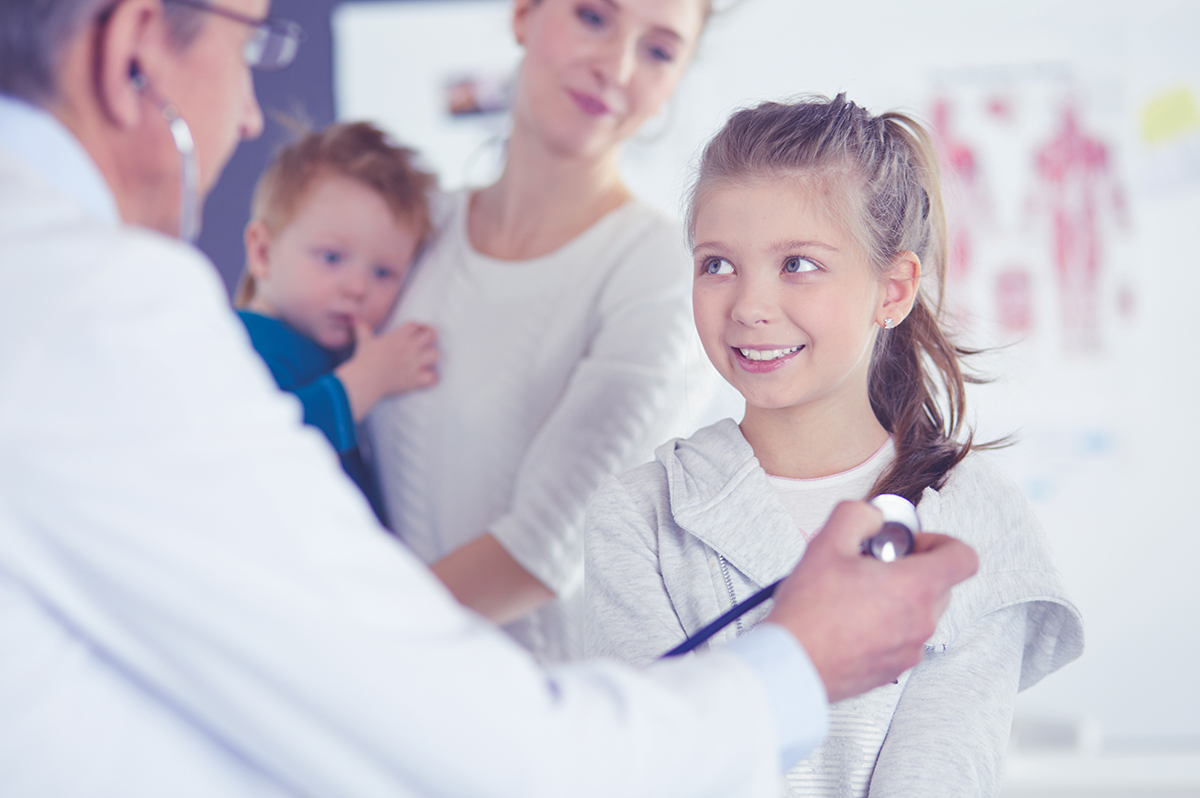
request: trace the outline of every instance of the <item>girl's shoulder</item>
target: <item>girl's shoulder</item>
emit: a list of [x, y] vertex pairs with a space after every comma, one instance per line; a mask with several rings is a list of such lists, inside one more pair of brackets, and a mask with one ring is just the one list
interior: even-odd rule
[[950, 532], [975, 546], [985, 546], [996, 537], [1017, 534], [1041, 537], [1042, 531], [1035, 509], [1020, 487], [997, 466], [987, 452], [972, 451], [952, 469], [940, 489], [926, 488], [918, 511], [924, 526], [934, 532], [936, 527], [959, 530], [963, 533]]
[[978, 501], [986, 501], [990, 504], [999, 503], [1023, 511], [1032, 511], [1032, 507], [1018, 485], [997, 466], [986, 451], [973, 450], [950, 471], [940, 489], [927, 489], [923, 502], [932, 494], [936, 496], [940, 505], [947, 509], [959, 508]]
[[952, 535], [971, 545], [980, 554], [981, 571], [1004, 562], [1009, 567], [1018, 565], [1008, 557], [1000, 557], [1001, 551], [1028, 552], [1030, 565], [1037, 562], [1043, 552], [1048, 553], [1044, 532], [1034, 507], [1017, 484], [1011, 479], [983, 452], [973, 451], [953, 468], [939, 489], [927, 488], [918, 507], [918, 513], [924, 530]]
[[660, 509], [669, 507], [666, 474], [658, 461], [650, 461], [605, 479], [590, 498], [587, 509], [588, 526], [592, 527], [605, 521], [621, 517], [640, 520], [644, 525], [656, 527]]
[[1016, 483], [1002, 472], [985, 452], [972, 452], [952, 470], [939, 490], [927, 489], [918, 508], [923, 530], [953, 536], [973, 547], [979, 557], [979, 569], [975, 576], [955, 588], [951, 604], [928, 647], [938, 651], [952, 645], [959, 631], [979, 618], [1001, 608], [1027, 604], [1034, 607], [1045, 628], [1027, 630], [1027, 635], [1056, 637], [1057, 653], [1046, 662], [1028, 663], [1021, 678], [1023, 688], [1078, 655], [1082, 648], [1082, 618], [1071, 601], [1054, 558], [1050, 539], [1039, 520], [1035, 508]]
[[601, 493], [615, 499], [620, 497], [648, 514], [662, 508], [679, 511], [698, 504], [709, 504], [720, 494], [728, 490], [730, 481], [740, 477], [748, 464], [758, 465], [752, 451], [733, 419], [723, 419], [695, 432], [687, 438], [674, 438], [658, 447], [653, 460], [611, 477]]

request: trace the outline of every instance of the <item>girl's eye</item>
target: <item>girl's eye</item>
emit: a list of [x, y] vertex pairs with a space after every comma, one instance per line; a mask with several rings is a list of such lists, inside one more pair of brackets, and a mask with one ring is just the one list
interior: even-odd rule
[[605, 20], [601, 13], [588, 6], [580, 6], [576, 11], [576, 15], [585, 25], [595, 28], [599, 28], [604, 25]]
[[805, 258], [793, 256], [785, 259], [782, 270], [786, 273], [802, 273], [817, 270], [819, 267], [812, 261]]
[[318, 257], [323, 264], [330, 265], [337, 265], [341, 263], [343, 259], [342, 253], [332, 250], [320, 250], [318, 253]]
[[372, 274], [375, 279], [382, 281], [391, 281], [398, 278], [398, 273], [390, 267], [386, 266], [375, 266], [372, 270]]
[[733, 266], [729, 261], [723, 258], [711, 258], [705, 264], [704, 268], [706, 274], [713, 275], [733, 274]]

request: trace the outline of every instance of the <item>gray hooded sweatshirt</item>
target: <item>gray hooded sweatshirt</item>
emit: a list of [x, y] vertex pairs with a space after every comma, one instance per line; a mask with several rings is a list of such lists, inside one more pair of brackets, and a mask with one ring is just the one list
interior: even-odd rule
[[[892, 684], [831, 706], [827, 742], [787, 772], [780, 794], [802, 796], [991, 796], [999, 791], [1015, 695], [1082, 654], [1083, 636], [1080, 614], [1068, 599], [1033, 509], [1017, 487], [976, 452], [955, 467], [940, 490], [926, 489], [917, 507], [924, 530], [955, 535], [975, 549], [981, 562], [978, 573], [954, 589], [951, 602], [927, 646], [924, 661]], [[740, 601], [789, 573], [803, 553], [806, 544], [735, 422], [727, 418], [684, 439], [671, 440], [656, 451], [656, 461], [607, 480], [590, 502], [585, 537], [586, 654], [640, 663], [652, 661]], [[749, 629], [769, 612], [770, 601], [742, 617], [741, 629]], [[721, 646], [739, 633], [731, 624], [707, 645]]]

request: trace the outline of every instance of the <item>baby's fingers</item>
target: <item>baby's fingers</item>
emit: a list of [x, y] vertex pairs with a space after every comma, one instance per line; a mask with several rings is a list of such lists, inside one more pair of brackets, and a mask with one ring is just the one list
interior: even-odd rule
[[416, 374], [418, 387], [427, 387], [436, 384], [440, 378], [435, 368], [429, 367], [418, 370], [417, 376]]
[[352, 321], [353, 325], [354, 339], [356, 344], [360, 345], [375, 338], [374, 330], [360, 318], [354, 317]]
[[433, 327], [415, 322], [406, 322], [392, 331], [396, 336], [419, 342], [433, 341], [437, 338]]

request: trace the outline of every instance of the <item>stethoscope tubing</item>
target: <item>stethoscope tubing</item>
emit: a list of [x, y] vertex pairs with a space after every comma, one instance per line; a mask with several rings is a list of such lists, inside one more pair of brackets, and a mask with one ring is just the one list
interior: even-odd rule
[[678, 656], [690, 652], [702, 644], [727, 625], [742, 615], [765, 601], [772, 596], [778, 586], [784, 580], [780, 579], [757, 592], [744, 602], [739, 603], [695, 634], [663, 655], [662, 659]]
[[[913, 531], [920, 531], [920, 523], [914, 506], [902, 497], [890, 494], [883, 494], [874, 498], [871, 503], [884, 512], [885, 522], [881, 532], [863, 541], [861, 547], [862, 554], [889, 561], [906, 555], [912, 550], [914, 543]], [[748, 599], [735, 605], [729, 610], [674, 648], [662, 655], [660, 659], [675, 657], [692, 651], [707, 641], [725, 626], [771, 597], [782, 580], [782, 578], [755, 593]], [[881, 557], [877, 543], [886, 541], [889, 547], [888, 557]]]

